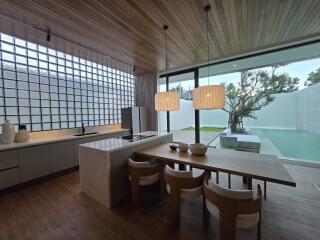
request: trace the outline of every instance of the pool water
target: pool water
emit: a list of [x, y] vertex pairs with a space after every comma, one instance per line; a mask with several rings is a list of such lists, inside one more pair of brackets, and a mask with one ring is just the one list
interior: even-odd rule
[[261, 146], [260, 153], [274, 154], [282, 158], [295, 160], [299, 160], [310, 161], [320, 163], [320, 135], [305, 131], [295, 130], [269, 129], [251, 129], [249, 134], [258, 135], [261, 141]]

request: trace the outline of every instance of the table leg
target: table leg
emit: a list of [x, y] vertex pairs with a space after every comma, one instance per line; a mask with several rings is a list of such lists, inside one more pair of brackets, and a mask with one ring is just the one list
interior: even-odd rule
[[247, 184], [248, 180], [248, 178], [247, 177], [243, 177], [243, 183], [246, 184]]
[[216, 175], [216, 183], [219, 184], [219, 172], [217, 170]]
[[252, 190], [252, 178], [247, 178], [247, 182], [248, 190]]
[[165, 165], [167, 165], [163, 162], [161, 162], [162, 169], [159, 175], [160, 175], [159, 178], [160, 176], [159, 180], [159, 184], [160, 198], [162, 198], [164, 194], [165, 184], [164, 177], [164, 173]]
[[186, 165], [184, 164], [179, 164], [179, 170], [182, 171], [186, 171]]
[[236, 221], [235, 216], [228, 216], [228, 215], [224, 213], [220, 213], [219, 228], [219, 240], [236, 240]]

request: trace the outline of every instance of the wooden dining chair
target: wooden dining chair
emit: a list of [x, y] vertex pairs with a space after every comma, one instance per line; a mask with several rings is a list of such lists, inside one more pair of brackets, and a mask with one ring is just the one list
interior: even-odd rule
[[202, 187], [203, 181], [205, 175], [205, 171], [199, 170], [198, 174], [194, 171], [182, 171], [176, 170], [172, 168], [168, 165], [166, 165], [165, 170], [165, 175], [166, 187], [167, 191], [170, 195], [170, 214], [173, 223], [179, 225], [180, 221], [180, 199], [191, 200], [201, 196], [203, 191]]
[[236, 228], [251, 228], [257, 226], [257, 239], [261, 240], [261, 220], [262, 194], [260, 185], [258, 185], [257, 197], [254, 199], [252, 190], [230, 190], [219, 185], [210, 180], [208, 174], [204, 180], [203, 188], [204, 188], [205, 207], [206, 205], [205, 214], [208, 219], [208, 211], [219, 220], [219, 239], [222, 240], [228, 239], [229, 240], [236, 240]]
[[131, 189], [132, 201], [134, 205], [138, 205], [139, 199], [139, 190], [140, 186], [145, 186], [154, 184], [158, 182], [160, 183], [160, 176], [163, 170], [163, 166], [162, 165], [158, 163], [154, 164], [151, 164], [150, 161], [142, 161], [144, 162], [135, 161], [130, 158], [129, 158], [128, 162], [129, 180], [131, 183]]

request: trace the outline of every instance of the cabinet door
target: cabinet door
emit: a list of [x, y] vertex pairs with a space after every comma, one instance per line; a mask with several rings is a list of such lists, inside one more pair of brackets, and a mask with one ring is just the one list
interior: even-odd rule
[[51, 168], [50, 168], [52, 173], [56, 172], [73, 167], [74, 167], [74, 142], [72, 141], [63, 141], [65, 142], [53, 143], [55, 144], [50, 144], [50, 162]]
[[9, 187], [14, 185], [19, 184], [19, 167], [15, 167], [17, 168], [7, 169], [9, 170], [0, 171], [0, 189], [8, 188]]
[[16, 167], [19, 165], [18, 162], [18, 151], [16, 150], [8, 150], [10, 151], [6, 151], [0, 152], [0, 171], [3, 170]]
[[24, 182], [44, 176], [50, 174], [50, 159], [49, 146], [47, 145], [40, 145], [42, 146], [37, 146], [25, 148], [19, 150], [19, 154], [20, 176], [20, 182]]

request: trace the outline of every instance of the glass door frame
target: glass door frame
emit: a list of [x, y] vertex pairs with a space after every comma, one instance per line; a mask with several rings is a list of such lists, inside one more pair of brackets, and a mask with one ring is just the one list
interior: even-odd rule
[[[174, 76], [187, 73], [193, 73], [194, 75], [194, 86], [196, 89], [199, 85], [199, 68], [191, 68], [193, 69], [188, 69], [170, 74], [171, 73], [168, 74], [160, 75], [160, 79], [161, 77], [165, 77], [166, 81], [166, 91], [169, 91], [169, 78], [172, 76]], [[195, 141], [196, 143], [200, 143], [200, 117], [199, 110], [194, 110], [195, 112]], [[167, 132], [170, 132], [170, 112], [168, 111], [166, 112], [167, 126]]]

